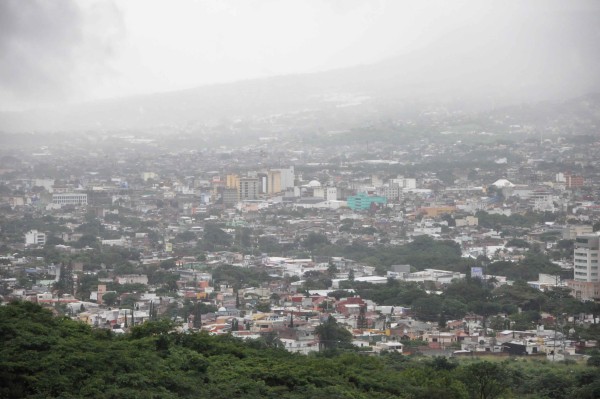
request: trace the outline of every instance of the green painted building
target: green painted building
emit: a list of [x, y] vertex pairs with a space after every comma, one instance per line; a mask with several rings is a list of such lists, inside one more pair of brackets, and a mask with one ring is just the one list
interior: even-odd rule
[[357, 195], [348, 197], [347, 200], [348, 207], [354, 210], [369, 210], [374, 204], [378, 206], [382, 206], [386, 204], [388, 200], [384, 197], [376, 196], [370, 196], [365, 193], [358, 193]]

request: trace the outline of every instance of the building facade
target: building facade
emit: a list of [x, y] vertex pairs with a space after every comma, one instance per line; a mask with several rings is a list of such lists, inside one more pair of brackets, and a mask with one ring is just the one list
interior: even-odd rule
[[575, 297], [582, 300], [594, 300], [600, 298], [600, 278], [598, 272], [600, 253], [600, 236], [596, 235], [583, 235], [576, 238], [575, 242], [574, 257], [574, 279], [567, 282], [568, 287], [572, 290]]
[[52, 200], [53, 204], [64, 205], [88, 205], [88, 195], [85, 193], [57, 193], [52, 195]]
[[282, 191], [282, 178], [281, 171], [277, 170], [270, 170], [267, 175], [267, 194], [273, 194], [278, 193]]
[[239, 196], [238, 189], [236, 188], [224, 188], [222, 191], [222, 195], [223, 205], [226, 207], [232, 207], [236, 205], [239, 200]]
[[575, 242], [574, 257], [574, 280], [582, 282], [600, 282], [600, 279], [598, 273], [598, 266], [600, 251], [600, 236], [594, 235], [584, 235], [576, 238]]
[[386, 204], [388, 200], [384, 197], [376, 196], [370, 196], [365, 193], [358, 193], [357, 195], [348, 197], [347, 200], [348, 207], [354, 210], [366, 210], [371, 209], [372, 205], [378, 206], [382, 206]]
[[229, 188], [238, 188], [239, 184], [239, 176], [235, 174], [230, 174], [226, 176], [226, 187]]
[[565, 177], [565, 182], [566, 188], [572, 189], [575, 188], [582, 188], [584, 185], [584, 180], [583, 176], [572, 175], [570, 174], [566, 174]]
[[31, 230], [25, 234], [25, 244], [26, 246], [37, 245], [43, 246], [46, 242], [46, 234], [42, 232], [38, 232], [37, 230]]
[[562, 234], [562, 238], [566, 240], [575, 240], [578, 236], [589, 235], [593, 234], [593, 225], [567, 225], [563, 230]]
[[397, 183], [389, 183], [378, 188], [377, 191], [380, 196], [386, 197], [388, 201], [393, 201], [391, 202], [397, 201], [399, 200], [401, 192], [401, 188], [399, 184]]
[[258, 199], [259, 195], [259, 179], [250, 177], [239, 178], [239, 200], [251, 200]]
[[288, 168], [271, 169], [269, 173], [279, 173], [280, 177], [280, 191], [290, 188], [294, 187], [295, 183], [295, 176], [294, 167], [292, 166]]

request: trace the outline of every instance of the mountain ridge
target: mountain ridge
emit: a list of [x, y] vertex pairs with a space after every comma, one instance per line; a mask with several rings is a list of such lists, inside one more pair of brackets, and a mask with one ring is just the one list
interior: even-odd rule
[[[50, 131], [144, 129], [170, 126], [178, 128], [197, 124], [216, 123], [223, 120], [252, 117], [262, 117], [274, 114], [299, 112], [305, 110], [333, 112], [345, 106], [362, 107], [367, 103], [371, 107], [367, 110], [361, 108], [358, 112], [380, 112], [395, 113], [403, 104], [418, 102], [443, 104], [459, 110], [479, 111], [540, 100], [554, 100], [586, 94], [575, 84], [569, 93], [562, 87], [569, 83], [562, 80], [550, 84], [535, 71], [528, 75], [522, 74], [520, 68], [492, 68], [503, 60], [504, 55], [477, 63], [468, 62], [479, 57], [467, 49], [447, 50], [443, 43], [434, 48], [425, 49], [406, 55], [396, 56], [376, 63], [318, 72], [278, 76], [207, 85], [181, 90], [129, 96], [37, 110], [0, 113], [0, 130], [7, 132], [24, 131]], [[594, 91], [597, 87], [590, 85], [589, 91]]]

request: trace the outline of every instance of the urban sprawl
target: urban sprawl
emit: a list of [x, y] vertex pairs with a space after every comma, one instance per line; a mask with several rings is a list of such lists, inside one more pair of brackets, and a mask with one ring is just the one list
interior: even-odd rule
[[[380, 139], [375, 125], [367, 135], [335, 129], [316, 137], [277, 133], [277, 118], [246, 127], [267, 132], [239, 139], [241, 127], [232, 122], [229, 143], [209, 144], [180, 137], [134, 133], [83, 134], [66, 141], [31, 134], [0, 153], [0, 294], [5, 302], [17, 299], [34, 302], [94, 327], [121, 333], [150, 320], [169, 319], [181, 332], [200, 330], [247, 339], [275, 340], [289, 352], [308, 353], [334, 347], [353, 347], [368, 353], [390, 352], [456, 355], [532, 355], [554, 360], [576, 359], [597, 345], [600, 241], [600, 140], [594, 135], [562, 135], [560, 127], [541, 131], [507, 116], [494, 121], [505, 133], [451, 129], [432, 115], [427, 116], [434, 133], [400, 140]], [[412, 126], [410, 121], [388, 122], [400, 129]]]

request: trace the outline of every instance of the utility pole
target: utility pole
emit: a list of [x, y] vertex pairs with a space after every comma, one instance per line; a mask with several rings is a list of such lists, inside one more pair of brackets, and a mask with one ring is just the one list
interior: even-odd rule
[[556, 350], [557, 328], [558, 330], [558, 314], [554, 317], [556, 317], [555, 322], [554, 330], [553, 349], [553, 353], [552, 351], [553, 356], [552, 358], [554, 363], [555, 358]]

